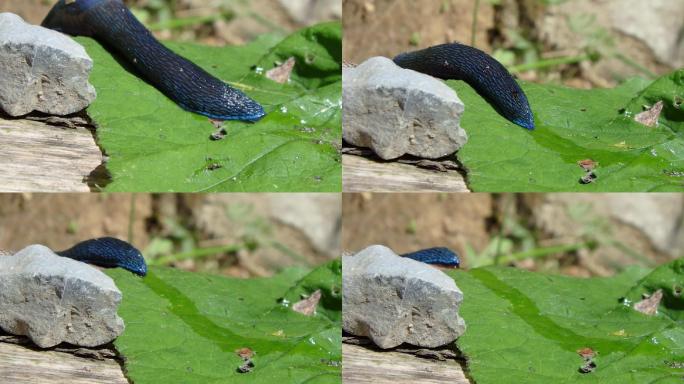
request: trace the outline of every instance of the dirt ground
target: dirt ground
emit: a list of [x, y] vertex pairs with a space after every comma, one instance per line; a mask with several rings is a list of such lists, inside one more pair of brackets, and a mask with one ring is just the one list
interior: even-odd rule
[[[358, 63], [372, 56], [381, 56], [392, 57], [401, 52], [414, 49], [418, 46], [424, 47], [451, 41], [470, 42], [472, 17], [475, 2], [471, 1], [434, 1], [430, 0], [414, 1], [379, 0], [374, 1], [362, 0], [343, 0], [343, 17], [344, 33], [343, 56], [346, 61]], [[483, 5], [477, 15], [477, 47], [484, 50], [490, 50], [489, 41], [485, 37], [490, 29], [494, 27], [494, 9], [487, 1]]]
[[356, 252], [372, 244], [385, 244], [400, 253], [412, 252], [424, 248], [438, 246], [449, 247], [462, 255], [465, 251], [465, 245], [469, 244], [479, 249], [483, 248], [489, 240], [489, 222], [494, 213], [492, 196], [488, 194], [419, 194], [361, 193], [357, 194], [345, 193], [343, 197], [343, 223], [342, 238], [343, 250], [351, 253]]
[[[312, 207], [312, 215], [330, 205], [331, 200], [320, 202], [306, 195], [292, 196], [261, 194], [247, 194], [229, 195], [231, 199], [222, 199], [216, 194], [132, 194], [125, 193], [104, 194], [59, 194], [27, 193], [23, 194], [0, 194], [0, 249], [16, 251], [30, 244], [43, 244], [57, 251], [68, 248], [80, 241], [96, 237], [109, 236], [127, 240], [143, 251], [147, 259], [196, 249], [245, 244], [235, 251], [217, 252], [202, 258], [192, 258], [171, 264], [187, 270], [246, 277], [270, 275], [289, 265], [314, 266], [339, 256], [335, 246], [340, 241], [334, 237], [323, 246], [317, 245], [304, 227], [293, 225], [271, 214], [264, 207], [270, 206], [272, 198], [285, 200], [281, 204], [297, 199]], [[334, 209], [330, 212], [330, 221], [334, 223], [339, 220]], [[331, 202], [339, 208], [339, 198]]]
[[[56, 250], [66, 249], [79, 241], [100, 236], [111, 236], [127, 240], [129, 229], [129, 218], [132, 194], [32, 194], [0, 194], [0, 248], [17, 250], [31, 243], [39, 243], [44, 244]], [[149, 242], [146, 220], [152, 215], [152, 201], [149, 195], [138, 195], [136, 199], [136, 216], [132, 223], [133, 243], [145, 245]]]
[[[581, 0], [546, 6], [535, 0], [518, 0], [480, 1], [477, 9], [474, 0], [428, 0], [414, 1], [392, 0], [343, 0], [343, 21], [344, 33], [343, 56], [345, 61], [357, 64], [372, 56], [392, 57], [402, 52], [455, 41], [474, 46], [491, 54], [497, 49], [505, 51], [507, 60], [516, 59], [506, 65], [540, 61], [541, 58], [572, 57], [598, 53], [596, 62], [586, 59], [575, 63], [555, 66], [545, 69], [520, 72], [516, 76], [529, 81], [562, 83], [569, 86], [585, 88], [614, 86], [627, 77], [643, 74], [642, 68], [656, 75], [670, 72], [674, 67], [660, 61], [645, 43], [613, 28], [608, 12], [597, 10], [603, 1]], [[616, 51], [634, 63], [628, 64], [612, 55]], [[473, 37], [473, 14], [476, 18]], [[643, 29], [653, 28], [649, 25], [642, 25]]]
[[[521, 268], [579, 276], [605, 276], [614, 274], [629, 265], [653, 266], [681, 256], [676, 233], [671, 236], [670, 249], [656, 249], [642, 228], [615, 218], [590, 204], [609, 205], [607, 200], [617, 195], [590, 194], [565, 204], [558, 194], [435, 194], [347, 193], [343, 196], [343, 216], [342, 241], [344, 252], [355, 253], [372, 244], [383, 244], [401, 254], [429, 247], [442, 246], [449, 247], [461, 256], [463, 267], [468, 268], [473, 262], [468, 258], [496, 249], [503, 255], [549, 247], [588, 243], [596, 244], [565, 251], [551, 252], [543, 257], [528, 257], [512, 264]], [[664, 195], [653, 197], [668, 217], [672, 218], [672, 230], [676, 232], [682, 221], [682, 207], [672, 207], [671, 203], [680, 204]], [[497, 236], [503, 237], [510, 247], [497, 245]], [[488, 263], [493, 263], [494, 255], [489, 255]], [[643, 202], [636, 197], [632, 202], [638, 204]]]
[[[269, 33], [273, 34], [286, 35], [309, 24], [315, 23], [322, 20], [312, 18], [304, 22], [295, 21], [276, 0], [252, 0], [247, 2], [228, 0], [210, 3], [203, 0], [176, 0], [174, 9], [166, 5], [176, 18], [202, 17], [210, 16], [216, 13], [218, 9], [233, 16], [201, 25], [195, 25], [173, 30], [159, 30], [154, 32], [159, 39], [193, 41], [211, 45], [232, 45], [243, 44], [253, 40], [260, 35]], [[0, 12], [12, 12], [18, 14], [28, 22], [34, 24], [40, 24], [51, 8], [55, 1], [37, 0], [0, 0]], [[145, 0], [126, 0], [125, 3], [130, 7], [145, 11], [138, 14], [150, 14], [150, 23], [156, 22], [166, 9], [157, 7], [160, 2]]]

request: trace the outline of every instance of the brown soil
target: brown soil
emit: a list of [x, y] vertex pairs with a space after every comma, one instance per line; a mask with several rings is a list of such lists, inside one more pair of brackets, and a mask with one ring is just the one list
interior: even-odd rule
[[343, 194], [343, 218], [342, 241], [344, 252], [356, 252], [372, 244], [383, 244], [400, 253], [404, 253], [435, 246], [447, 246], [463, 256], [467, 244], [477, 249], [483, 249], [489, 240], [488, 224], [493, 214], [493, 203], [492, 196], [487, 194]]
[[[404, 51], [451, 41], [458, 41], [470, 44], [472, 37], [471, 29], [474, 1], [434, 0], [408, 1], [382, 0], [373, 1], [365, 0], [343, 0], [343, 21], [344, 33], [343, 56], [346, 61], [358, 63], [372, 56], [381, 56], [392, 57]], [[486, 38], [487, 31], [493, 27], [493, 7], [487, 2], [483, 1], [477, 16], [476, 45], [479, 49], [489, 50], [489, 44]]]
[[[175, 266], [183, 269], [245, 277], [270, 275], [289, 265], [316, 266], [338, 255], [316, 250], [302, 232], [268, 215], [257, 207], [267, 204], [268, 194], [249, 194], [233, 205], [244, 212], [238, 220], [225, 218], [232, 207], [223, 205], [208, 209], [200, 209], [214, 196], [209, 194], [64, 194], [26, 193], [22, 194], [0, 194], [0, 249], [16, 251], [30, 244], [43, 244], [55, 250], [63, 250], [80, 241], [96, 237], [111, 236], [130, 241], [138, 248], [144, 251], [153, 240], [172, 240], [174, 247], [161, 255], [193, 250], [187, 249], [188, 241], [194, 242], [195, 246], [204, 248], [243, 243], [246, 235], [255, 242], [253, 248], [243, 248], [236, 252], [221, 253], [200, 259], [191, 259], [175, 263]], [[282, 245], [286, 250], [269, 245], [274, 242]], [[129, 240], [129, 229], [133, 238]]]
[[[0, 194], [0, 247], [15, 251], [29, 244], [40, 243], [56, 250], [66, 249], [79, 241], [100, 236], [111, 236], [123, 239], [128, 238], [129, 216], [132, 194], [111, 194], [107, 195], [85, 194]], [[149, 195], [138, 195], [136, 201], [136, 216], [133, 223], [134, 242], [143, 246], [148, 243], [149, 237], [145, 229], [147, 220], [151, 214], [151, 200]]]
[[[234, 1], [231, 5], [234, 16], [229, 20], [221, 20], [202, 26], [196, 25], [172, 31], [167, 30], [155, 31], [155, 35], [159, 38], [167, 40], [174, 40], [195, 41], [210, 45], [243, 44], [252, 40], [263, 34], [276, 34], [285, 35], [304, 27], [291, 19], [285, 10], [275, 0], [253, 0], [247, 3]], [[0, 4], [0, 12], [10, 12], [15, 13], [31, 24], [40, 24], [51, 8], [55, 1], [35, 0], [2, 0]], [[178, 0], [173, 11], [176, 17], [198, 17], [211, 15], [216, 12], [216, 7], [208, 6], [203, 1], [189, 0]], [[149, 1], [143, 0], [127, 0], [126, 4], [131, 7], [142, 8], [146, 7]]]
[[[343, 212], [342, 243], [344, 252], [354, 253], [372, 244], [386, 245], [399, 254], [442, 245], [448, 247], [460, 254], [464, 268], [470, 266], [466, 249], [470, 246], [478, 255], [495, 242], [494, 238], [500, 235], [515, 242], [514, 249], [501, 255], [523, 251], [523, 240], [533, 242], [533, 249], [544, 247], [584, 243], [598, 238], [597, 248], [582, 248], [576, 251], [560, 252], [537, 258], [528, 258], [514, 263], [516, 267], [579, 276], [602, 276], [611, 275], [631, 264], [652, 266], [669, 261], [673, 257], [653, 248], [648, 238], [637, 229], [627, 224], [596, 214], [578, 221], [568, 217], [564, 206], [548, 201], [545, 194], [473, 194], [345, 193], [343, 197]], [[639, 255], [642, 259], [636, 260], [621, 248], [599, 240], [608, 236]], [[609, 231], [605, 232], [594, 226], [597, 219], [605, 222]], [[548, 204], [557, 204], [554, 217], [546, 217], [549, 210]], [[543, 223], [549, 220], [558, 225], [551, 229]], [[587, 233], [592, 228], [601, 232]], [[546, 209], [540, 209], [546, 204]], [[678, 214], [676, 209], [672, 214]]]
[[[507, 0], [495, 2], [481, 1], [477, 11], [473, 0], [427, 0], [415, 1], [393, 0], [343, 0], [343, 21], [344, 33], [343, 56], [345, 61], [357, 64], [372, 56], [392, 57], [402, 52], [455, 41], [474, 46], [491, 54], [496, 47], [516, 53], [518, 62], [528, 55], [533, 62], [538, 60], [535, 55], [542, 57], [573, 57], [585, 54], [585, 47], [592, 38], [581, 36], [591, 31], [570, 31], [566, 25], [566, 19], [580, 15], [597, 18], [591, 27], [597, 29], [596, 36], [615, 41], [614, 45], [622, 55], [657, 74], [665, 74], [673, 69], [659, 62], [649, 48], [631, 38], [604, 26], [610, 24], [605, 20], [609, 15], [595, 14], [596, 3], [589, 1], [576, 1], [564, 8], [560, 7], [552, 8], [558, 13], [552, 14], [548, 11], [553, 6], [546, 6], [535, 0]], [[548, 69], [522, 72], [517, 76], [529, 81], [560, 83], [573, 87], [611, 87], [628, 77], [644, 74], [637, 69], [610, 55], [611, 44], [596, 43], [592, 50], [600, 52], [603, 56], [596, 63], [585, 59], [581, 63], [556, 66]], [[477, 18], [474, 37], [472, 32], [473, 15]], [[559, 23], [558, 28], [548, 27], [548, 23]]]

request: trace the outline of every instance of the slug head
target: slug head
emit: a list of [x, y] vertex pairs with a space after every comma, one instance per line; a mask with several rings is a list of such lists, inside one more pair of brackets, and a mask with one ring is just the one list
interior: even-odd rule
[[117, 267], [125, 269], [139, 276], [145, 276], [147, 272], [147, 267], [143, 256], [140, 251], [130, 244], [124, 241], [111, 237], [103, 237], [87, 240], [82, 242], [65, 251], [57, 252], [59, 255], [92, 264], [108, 268], [112, 268]]
[[520, 126], [529, 130], [534, 130], [535, 126], [533, 116], [531, 112], [532, 111], [527, 110], [522, 112], [520, 117], [512, 119], [512, 122]]
[[124, 244], [121, 248], [121, 251], [118, 257], [118, 266], [131, 272], [139, 276], [144, 277], [147, 273], [147, 266], [143, 256], [139, 250], [128, 243], [121, 240], [110, 238]]
[[205, 99], [203, 103], [192, 106], [185, 106], [181, 103], [178, 104], [185, 109], [197, 112], [218, 120], [237, 120], [254, 122], [259, 120], [266, 115], [263, 107], [258, 103], [240, 91], [223, 83], [224, 89], [220, 97]]
[[434, 247], [402, 255], [405, 257], [428, 264], [435, 264], [454, 268], [458, 268], [460, 265], [460, 258], [456, 253], [445, 247]]

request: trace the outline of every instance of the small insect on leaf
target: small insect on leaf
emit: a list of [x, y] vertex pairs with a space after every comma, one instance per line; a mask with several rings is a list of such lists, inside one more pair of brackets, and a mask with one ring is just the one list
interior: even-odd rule
[[215, 141], [222, 140], [227, 134], [227, 132], [225, 128], [221, 127], [222, 128], [219, 128], [214, 132], [210, 135], [210, 140]]
[[287, 83], [289, 81], [291, 73], [296, 63], [295, 57], [290, 57], [282, 64], [266, 72], [266, 77], [281, 84]]
[[254, 362], [253, 361], [248, 359], [239, 367], [238, 368], [238, 372], [243, 373], [247, 373], [251, 371], [255, 366]]
[[302, 300], [296, 303], [292, 307], [292, 309], [297, 312], [301, 313], [307, 316], [311, 316], [315, 314], [317, 305], [320, 300], [322, 295], [320, 290], [316, 290], [316, 291], [309, 296], [309, 297]]
[[586, 360], [591, 359], [596, 355], [596, 352], [592, 349], [588, 347], [587, 347], [577, 350], [577, 352], [580, 356]]
[[578, 165], [583, 169], [588, 172], [594, 170], [598, 165], [598, 163], [591, 159], [585, 159], [577, 162]]
[[243, 347], [236, 350], [235, 353], [244, 360], [249, 359], [254, 356], [254, 351], [251, 349], [247, 347]]
[[247, 347], [236, 349], [235, 353], [243, 359], [243, 363], [237, 368], [237, 372], [242, 373], [247, 373], [251, 371], [255, 366], [254, 362], [251, 359], [255, 354], [253, 350]]
[[649, 109], [634, 116], [634, 120], [640, 123], [649, 127], [653, 127], [656, 126], [664, 105], [662, 100], [659, 101]]
[[587, 361], [579, 368], [579, 372], [584, 374], [593, 372], [596, 368], [597, 366], [595, 362], [591, 360], [588, 361]]
[[663, 296], [663, 292], [661, 288], [651, 295], [646, 297], [642, 300], [634, 304], [633, 308], [636, 309], [635, 310], [650, 316], [657, 314], [657, 309]]
[[589, 184], [595, 181], [597, 178], [596, 174], [594, 172], [590, 172], [584, 176], [580, 178], [580, 183], [583, 184]]

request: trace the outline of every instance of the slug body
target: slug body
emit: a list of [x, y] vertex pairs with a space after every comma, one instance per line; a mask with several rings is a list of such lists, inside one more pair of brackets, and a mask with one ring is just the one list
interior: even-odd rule
[[184, 109], [218, 120], [232, 120], [255, 121], [266, 115], [262, 106], [237, 89], [231, 87], [208, 73], [188, 60], [174, 53], [159, 42], [131, 13], [120, 0], [79, 0], [71, 1], [59, 0], [44, 20], [41, 26], [72, 35], [90, 36], [117, 52], [149, 82]]
[[102, 238], [92, 239], [81, 242], [71, 248], [64, 251], [56, 252], [56, 254], [83, 262], [109, 268], [120, 267], [141, 276], [145, 276], [147, 272], [147, 266], [141, 252], [130, 244], [124, 241], [110, 237], [104, 237]]
[[435, 247], [401, 255], [402, 257], [406, 257], [428, 264], [436, 264], [453, 268], [456, 268], [460, 266], [460, 260], [457, 254], [445, 247]]
[[526, 96], [515, 80], [503, 65], [487, 54], [482, 51], [472, 47], [456, 43], [438, 45], [421, 50], [399, 54], [393, 60], [400, 67], [413, 70], [445, 80], [463, 80], [478, 92], [500, 114], [511, 122], [528, 129], [534, 129], [534, 119]]

